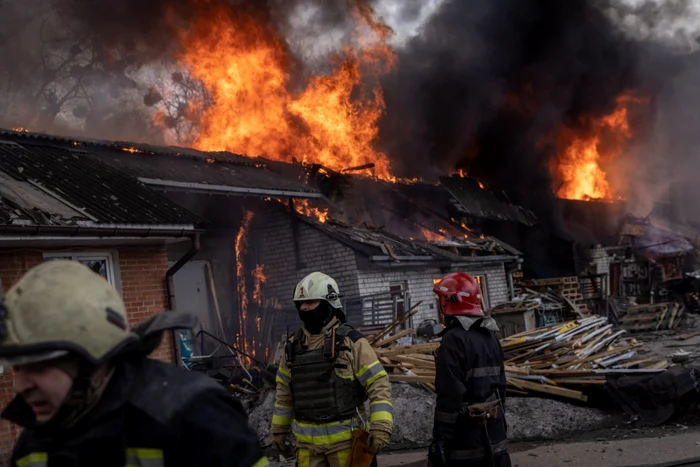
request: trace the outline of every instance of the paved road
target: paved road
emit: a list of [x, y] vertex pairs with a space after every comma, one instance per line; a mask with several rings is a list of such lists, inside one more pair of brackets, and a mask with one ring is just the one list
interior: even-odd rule
[[[700, 435], [696, 431], [663, 437], [552, 444], [522, 450], [511, 455], [514, 467], [614, 467], [651, 466], [671, 461], [676, 461], [700, 456]], [[424, 467], [426, 462], [425, 452], [412, 451], [400, 453], [382, 455], [379, 459], [379, 467]]]

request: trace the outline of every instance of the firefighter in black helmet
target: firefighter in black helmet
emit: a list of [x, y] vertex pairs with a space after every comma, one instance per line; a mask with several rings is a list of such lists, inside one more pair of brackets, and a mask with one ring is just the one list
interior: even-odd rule
[[211, 378], [146, 357], [159, 346], [164, 330], [194, 325], [191, 317], [172, 312], [161, 313], [133, 330], [129, 330], [124, 304], [119, 294], [100, 276], [78, 262], [58, 260], [44, 263], [32, 269], [9, 291], [0, 304], [0, 360], [13, 368], [15, 397], [1, 416], [25, 428], [13, 450], [12, 467], [81, 466], [121, 467], [132, 466], [170, 467], [261, 466], [268, 464], [259, 446], [257, 436], [247, 423], [247, 418], [239, 402]]

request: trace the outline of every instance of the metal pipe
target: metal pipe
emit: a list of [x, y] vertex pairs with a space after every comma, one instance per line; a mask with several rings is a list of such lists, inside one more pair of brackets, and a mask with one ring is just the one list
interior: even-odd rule
[[[200, 249], [200, 233], [196, 232], [193, 239], [191, 248], [172, 266], [168, 270], [165, 275], [167, 300], [168, 311], [173, 311], [174, 295], [174, 283], [173, 276], [188, 262], [193, 258]], [[179, 350], [178, 341], [175, 336], [175, 332], [170, 332], [173, 350], [173, 355], [175, 359], [175, 364], [179, 365]]]

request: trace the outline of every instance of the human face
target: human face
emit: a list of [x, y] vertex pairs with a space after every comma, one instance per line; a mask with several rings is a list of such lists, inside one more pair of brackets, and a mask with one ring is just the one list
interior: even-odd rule
[[300, 308], [299, 308], [301, 312], [311, 311], [315, 309], [319, 306], [320, 302], [320, 300], [312, 300], [310, 301], [305, 301], [301, 302]]
[[43, 424], [51, 420], [56, 414], [68, 396], [73, 384], [73, 380], [69, 374], [47, 362], [42, 362], [13, 367], [14, 379], [14, 392], [23, 398], [32, 409], [38, 423]]

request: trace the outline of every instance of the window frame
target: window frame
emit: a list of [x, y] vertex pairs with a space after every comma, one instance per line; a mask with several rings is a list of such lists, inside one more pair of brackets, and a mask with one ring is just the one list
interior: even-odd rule
[[122, 293], [119, 267], [118, 252], [111, 250], [91, 250], [87, 251], [67, 251], [63, 252], [57, 251], [43, 252], [43, 260], [67, 259], [75, 261], [106, 260], [107, 281], [121, 294]]

